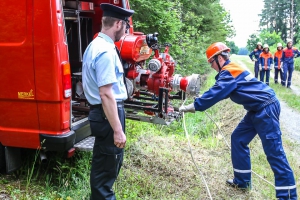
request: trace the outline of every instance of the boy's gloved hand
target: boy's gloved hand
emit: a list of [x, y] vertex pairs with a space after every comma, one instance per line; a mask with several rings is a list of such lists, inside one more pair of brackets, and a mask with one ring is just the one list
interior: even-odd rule
[[195, 110], [194, 103], [192, 103], [188, 105], [184, 105], [179, 108], [179, 111], [182, 112], [188, 112], [195, 113]]

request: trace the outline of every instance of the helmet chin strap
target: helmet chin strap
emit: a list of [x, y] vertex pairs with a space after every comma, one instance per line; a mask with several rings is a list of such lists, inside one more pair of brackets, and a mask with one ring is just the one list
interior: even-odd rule
[[217, 54], [214, 58], [216, 63], [217, 63], [219, 69], [219, 73], [221, 71], [221, 67], [219, 62], [217, 58], [218, 58], [218, 56]]

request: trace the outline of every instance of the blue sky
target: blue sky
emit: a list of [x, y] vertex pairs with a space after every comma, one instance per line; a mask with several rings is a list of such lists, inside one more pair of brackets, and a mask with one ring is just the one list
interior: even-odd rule
[[247, 43], [247, 40], [252, 33], [256, 33], [257, 30], [259, 30], [259, 18], [258, 14], [260, 14], [264, 4], [262, 0], [220, 0], [220, 2], [226, 10], [230, 13], [233, 25], [235, 28], [236, 32], [236, 36], [230, 40], [234, 41], [237, 46], [240, 47], [245, 47]]

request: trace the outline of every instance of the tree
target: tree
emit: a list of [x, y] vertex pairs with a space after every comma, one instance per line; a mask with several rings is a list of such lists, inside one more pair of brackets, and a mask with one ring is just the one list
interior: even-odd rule
[[271, 46], [275, 45], [280, 42], [281, 44], [282, 42], [282, 40], [280, 36], [280, 32], [278, 35], [274, 30], [272, 33], [267, 30], [263, 30], [259, 35], [260, 41], [264, 44], [269, 44], [267, 45]]
[[299, 34], [297, 34], [300, 30], [297, 22], [299, 22], [300, 18], [300, 0], [283, 0], [279, 1], [275, 0], [264, 0], [264, 8], [259, 16], [261, 17], [260, 21], [260, 25], [262, 29], [266, 29], [271, 32], [275, 31], [277, 34], [281, 33], [280, 35], [282, 40], [284, 41], [288, 38], [293, 38], [294, 42], [297, 42], [300, 38]]
[[249, 53], [247, 48], [243, 47], [239, 49], [238, 55], [248, 55]]
[[257, 42], [261, 42], [263, 44], [261, 45], [268, 44], [269, 46], [269, 47], [278, 45], [276, 44], [279, 43], [284, 43], [281, 38], [280, 36], [280, 32], [278, 35], [275, 31], [271, 32], [265, 29], [259, 33], [259, 35], [254, 34], [250, 35], [248, 40], [247, 41], [247, 48], [251, 51], [256, 48], [257, 44]]
[[249, 37], [249, 39], [247, 41], [247, 49], [250, 49], [248, 50], [253, 51], [256, 47], [258, 42], [260, 42], [260, 41], [259, 37], [255, 34], [251, 34]]
[[233, 41], [228, 41], [230, 42], [226, 42], [227, 46], [231, 49], [231, 54], [238, 54], [239, 50], [239, 49], [235, 44]]
[[230, 16], [220, 4], [218, 0], [143, 0], [131, 0], [131, 6], [135, 11], [133, 18], [135, 31], [140, 31], [146, 33], [159, 32], [159, 43], [163, 43], [168, 42], [172, 44], [170, 51], [171, 55], [177, 61], [176, 72], [185, 75], [185, 74], [207, 72], [207, 61], [205, 57], [205, 49], [212, 43], [218, 41], [224, 41], [228, 38], [232, 37], [235, 33], [234, 28], [230, 25], [231, 23]]
[[135, 14], [133, 15], [134, 27], [135, 31], [141, 31], [145, 33], [145, 34], [157, 32], [159, 33], [159, 41], [163, 43], [168, 42], [172, 43], [176, 41], [181, 28], [183, 25], [179, 17], [181, 15], [180, 8], [180, 1], [168, 1], [154, 0], [150, 1], [142, 0], [131, 0], [131, 7], [135, 10]]

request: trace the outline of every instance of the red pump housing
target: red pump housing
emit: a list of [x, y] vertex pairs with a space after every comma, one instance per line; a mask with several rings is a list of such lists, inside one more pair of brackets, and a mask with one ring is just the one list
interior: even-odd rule
[[[122, 59], [128, 63], [128, 67], [127, 71], [126, 76], [132, 83], [134, 88], [134, 92], [141, 90], [146, 90], [155, 94], [155, 95], [159, 95], [159, 88], [166, 88], [170, 91], [177, 91], [182, 90], [186, 92], [189, 91], [189, 78], [187, 77], [182, 78], [181, 75], [177, 75], [174, 79], [174, 74], [176, 65], [174, 60], [169, 53], [170, 44], [166, 44], [164, 47], [164, 52], [160, 54], [158, 48], [154, 48], [154, 55], [152, 59], [148, 62], [148, 66], [145, 67], [147, 59], [151, 56], [152, 50], [148, 45], [146, 40], [146, 36], [142, 33], [138, 32], [134, 32], [133, 35], [126, 35], [122, 37], [120, 41], [116, 43], [121, 53]], [[175, 83], [175, 81], [179, 81], [179, 83]], [[180, 80], [177, 79], [180, 77]], [[200, 82], [196, 83], [200, 84]]]

